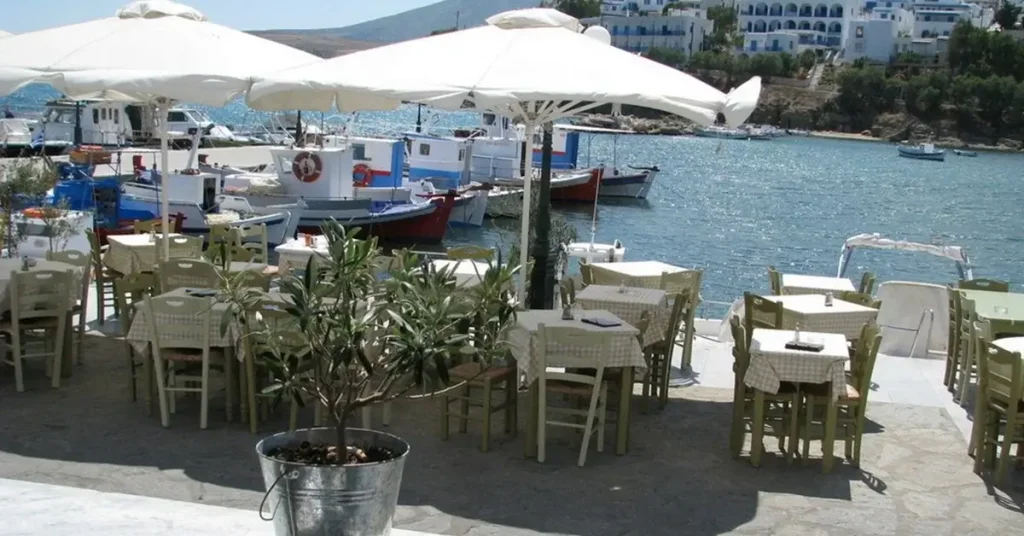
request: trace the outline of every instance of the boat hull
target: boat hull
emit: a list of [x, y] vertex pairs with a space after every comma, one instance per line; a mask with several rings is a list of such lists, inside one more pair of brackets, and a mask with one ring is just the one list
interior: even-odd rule
[[[372, 236], [391, 242], [415, 243], [419, 244], [438, 243], [443, 239], [455, 201], [455, 194], [450, 194], [429, 202], [394, 206], [379, 212], [372, 212], [362, 209], [356, 215], [354, 208], [345, 209], [343, 205], [366, 200], [308, 201], [309, 205], [299, 223], [298, 230], [304, 233], [319, 234], [322, 226], [326, 221], [334, 219], [346, 227], [360, 228], [362, 236]], [[339, 210], [332, 210], [324, 204], [337, 202]]]
[[945, 152], [939, 152], [929, 153], [906, 150], [900, 147], [898, 153], [900, 157], [919, 160], [936, 161], [945, 161]]
[[552, 201], [575, 202], [592, 202], [598, 197], [598, 185], [602, 182], [603, 169], [599, 168], [595, 168], [588, 171], [590, 177], [580, 184], [562, 187], [557, 187], [554, 181], [552, 182], [551, 197]]
[[606, 175], [602, 177], [599, 197], [604, 198], [617, 198], [646, 199], [651, 188], [658, 171], [654, 170], [646, 170], [640, 173], [610, 176]]
[[[479, 227], [483, 225], [483, 221], [488, 212], [488, 192], [485, 190], [472, 190], [464, 192], [455, 198], [451, 213], [447, 224], [451, 226], [468, 227]], [[429, 196], [430, 199], [443, 200], [446, 194], [437, 194]]]

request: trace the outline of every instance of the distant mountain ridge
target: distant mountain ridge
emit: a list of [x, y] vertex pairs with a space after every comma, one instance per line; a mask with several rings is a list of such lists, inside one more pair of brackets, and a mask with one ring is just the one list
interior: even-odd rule
[[393, 43], [426, 36], [432, 32], [455, 27], [457, 18], [459, 29], [482, 25], [488, 17], [504, 11], [534, 7], [540, 4], [540, 0], [444, 0], [437, 3], [389, 16], [346, 27], [305, 30], [267, 30], [253, 33], [275, 40], [275, 34], [284, 34], [292, 37], [307, 36], [318, 38], [336, 38], [380, 44]]

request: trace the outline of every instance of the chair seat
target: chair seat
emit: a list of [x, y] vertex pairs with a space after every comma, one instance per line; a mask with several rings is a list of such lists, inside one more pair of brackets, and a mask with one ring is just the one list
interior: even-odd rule
[[[18, 326], [22, 329], [56, 329], [58, 326], [58, 319], [53, 317], [47, 318], [36, 318], [21, 320]], [[9, 316], [0, 323], [0, 331], [9, 333], [14, 329]]]
[[481, 372], [481, 363], [470, 362], [459, 365], [449, 370], [449, 377], [463, 381], [470, 380], [474, 381], [488, 379], [492, 381], [504, 379], [515, 372], [515, 367], [492, 367]]
[[[165, 348], [160, 351], [161, 358], [168, 361], [194, 363], [202, 362], [202, 350], [196, 349], [170, 348]], [[211, 360], [218, 359], [222, 359], [224, 356], [223, 350], [219, 348], [211, 348], [210, 351]]]
[[[815, 396], [824, 397], [831, 396], [831, 384], [827, 383], [820, 384], [805, 384], [801, 386], [804, 393]], [[845, 393], [840, 395], [840, 401], [859, 401], [861, 397], [859, 392], [851, 383], [846, 383], [845, 388]]]

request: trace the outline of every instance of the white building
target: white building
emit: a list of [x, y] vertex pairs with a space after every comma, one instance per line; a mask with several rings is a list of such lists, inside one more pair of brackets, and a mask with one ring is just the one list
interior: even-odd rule
[[972, 22], [981, 27], [987, 27], [991, 22], [990, 18], [987, 24], [982, 21], [983, 9], [976, 5], [946, 0], [918, 0], [912, 6], [915, 16], [914, 37], [925, 38], [943, 36], [949, 36], [954, 26], [961, 21]]
[[[778, 40], [778, 51], [795, 53], [800, 50], [809, 48], [832, 49], [841, 49], [847, 35], [850, 22], [861, 7], [863, 0], [818, 0], [812, 1], [742, 0], [737, 3], [739, 28], [744, 34], [744, 53], [754, 53], [763, 51], [765, 46], [770, 50], [776, 50], [775, 45]], [[783, 34], [797, 36], [795, 50], [788, 50], [788, 38], [782, 37]]]
[[[660, 48], [676, 50], [688, 55], [701, 50], [705, 37], [713, 32], [714, 23], [706, 18], [700, 9], [685, 10], [684, 14], [664, 16], [660, 15], [608, 16], [582, 20], [584, 24], [591, 25], [600, 24], [611, 33], [612, 45], [633, 52], [642, 53], [654, 48]], [[660, 0], [649, 0], [654, 3]]]
[[848, 63], [862, 58], [876, 62], [888, 62], [900, 54], [909, 50], [915, 22], [913, 13], [901, 7], [881, 7], [857, 19], [851, 20], [851, 29], [845, 42], [842, 59]]

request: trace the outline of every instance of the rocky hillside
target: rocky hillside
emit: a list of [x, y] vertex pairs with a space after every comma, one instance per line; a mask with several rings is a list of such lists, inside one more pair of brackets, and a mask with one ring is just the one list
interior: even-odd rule
[[302, 33], [291, 33], [275, 30], [273, 31], [252, 31], [251, 34], [299, 49], [324, 58], [329, 58], [375, 47], [381, 43], [361, 41], [340, 37]]

